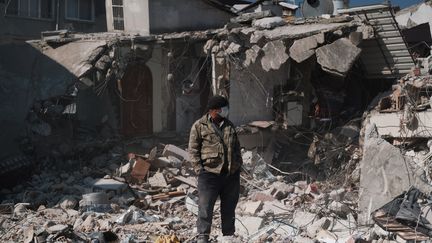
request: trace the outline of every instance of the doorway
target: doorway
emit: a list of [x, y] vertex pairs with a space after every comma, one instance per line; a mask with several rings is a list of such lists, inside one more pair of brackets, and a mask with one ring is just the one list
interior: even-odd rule
[[121, 91], [122, 125], [122, 134], [126, 137], [131, 137], [151, 135], [153, 131], [153, 118], [152, 114], [153, 110], [152, 72], [145, 64], [129, 64], [119, 86]]

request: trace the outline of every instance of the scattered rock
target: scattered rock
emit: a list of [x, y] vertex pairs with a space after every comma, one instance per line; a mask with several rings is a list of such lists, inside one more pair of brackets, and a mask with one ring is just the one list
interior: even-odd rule
[[347, 217], [345, 216], [351, 212], [351, 209], [345, 204], [335, 201], [333, 201], [328, 207], [328, 209], [332, 211], [338, 215], [342, 217]]
[[54, 234], [66, 231], [69, 227], [68, 225], [59, 224], [57, 225], [52, 226], [48, 228], [47, 227], [47, 232], [51, 234]]
[[64, 196], [59, 202], [60, 207], [64, 209], [74, 209], [78, 206], [78, 202], [74, 197], [70, 196]]
[[271, 29], [276, 27], [285, 25], [285, 21], [281, 17], [275, 16], [277, 17], [270, 17], [254, 20], [252, 25], [257, 28], [260, 29]]
[[263, 223], [263, 219], [259, 217], [246, 216], [244, 217], [236, 217], [236, 231], [239, 235], [243, 237], [247, 237], [256, 232], [260, 229]]
[[245, 67], [249, 67], [252, 64], [256, 63], [257, 60], [260, 55], [261, 51], [261, 48], [257, 45], [253, 45], [251, 48], [245, 51], [245, 59], [243, 63], [243, 64]]
[[346, 192], [344, 188], [342, 188], [337, 190], [331, 191], [329, 195], [332, 200], [337, 202], [341, 202], [345, 199], [344, 198]]
[[281, 40], [275, 40], [277, 41], [268, 42], [262, 49], [263, 53], [264, 53], [262, 58], [261, 61], [262, 68], [266, 71], [274, 70], [278, 70], [281, 66], [283, 64], [287, 62], [289, 58], [288, 54], [286, 52], [286, 47], [283, 41]]
[[293, 216], [293, 224], [298, 227], [301, 228], [306, 227], [309, 225], [310, 225], [316, 220], [317, 216], [314, 214], [308, 212], [302, 211], [296, 211]]
[[229, 55], [233, 55], [240, 52], [240, 51], [242, 47], [242, 46], [236, 43], [232, 42], [231, 42], [227, 49], [226, 48], [225, 53]]
[[27, 206], [29, 206], [29, 204], [27, 203], [19, 203], [15, 205], [14, 211], [14, 215], [21, 216], [23, 215], [28, 211]]
[[266, 10], [264, 11], [248, 13], [244, 13], [237, 17], [231, 19], [231, 22], [236, 23], [246, 23], [250, 22], [255, 19], [258, 19], [273, 16], [272, 12], [270, 10]]
[[240, 206], [243, 208], [243, 213], [248, 215], [252, 215], [252, 216], [256, 214], [261, 210], [263, 203], [260, 201], [249, 201], [244, 203]]
[[330, 228], [332, 221], [328, 218], [322, 218], [312, 223], [311, 225], [307, 226], [307, 227], [306, 231], [308, 236], [313, 239], [314, 238], [315, 238], [319, 231], [320, 232], [322, 230], [327, 230]]

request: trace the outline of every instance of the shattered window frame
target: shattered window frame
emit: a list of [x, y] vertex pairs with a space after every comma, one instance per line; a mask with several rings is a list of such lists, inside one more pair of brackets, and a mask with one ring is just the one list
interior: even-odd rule
[[[50, 21], [54, 20], [54, 0], [12, 0], [7, 4], [8, 8], [4, 11], [6, 12], [5, 16], [11, 17], [26, 18], [31, 19], [46, 20], [50, 20]], [[36, 11], [34, 10], [37, 4]], [[47, 7], [43, 10], [42, 7]], [[25, 5], [22, 3], [26, 3]]]
[[[77, 21], [84, 22], [95, 22], [95, 7], [94, 0], [65, 0], [65, 13], [64, 18], [67, 20]], [[90, 11], [90, 19], [84, 17], [82, 13], [80, 3], [83, 2], [87, 2], [85, 1], [90, 1], [91, 8]], [[75, 8], [76, 10], [74, 14], [72, 14], [76, 16], [71, 16], [68, 9], [68, 5], [71, 3], [76, 5]]]

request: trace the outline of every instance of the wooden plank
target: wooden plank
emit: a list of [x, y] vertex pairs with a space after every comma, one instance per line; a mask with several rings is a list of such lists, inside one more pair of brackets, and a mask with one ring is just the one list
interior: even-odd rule
[[382, 228], [387, 231], [396, 233], [397, 234], [402, 238], [405, 240], [413, 240], [418, 241], [427, 240], [430, 238], [424, 234], [420, 232], [416, 232], [415, 229], [412, 228], [408, 226], [402, 224], [395, 220], [394, 217], [389, 216], [380, 211], [377, 211], [373, 217], [374, 221]]
[[182, 196], [183, 196], [186, 194], [182, 191], [175, 191], [173, 192], [163, 193], [157, 194], [152, 196], [152, 200], [167, 200], [173, 197]]
[[175, 176], [174, 178], [178, 180], [195, 188], [197, 188], [197, 180], [195, 179], [188, 178], [181, 176]]

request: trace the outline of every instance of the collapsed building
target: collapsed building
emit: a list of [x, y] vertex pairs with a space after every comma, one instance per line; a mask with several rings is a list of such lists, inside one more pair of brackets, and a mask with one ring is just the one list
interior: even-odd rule
[[[182, 32], [162, 34], [168, 30], [151, 19], [164, 17], [155, 13], [158, 5], [148, 6], [148, 14], [138, 15], [125, 1], [125, 5], [107, 3], [107, 10], [113, 10], [108, 33], [81, 34], [68, 31], [44, 32], [40, 40], [27, 42], [33, 57], [21, 61], [25, 70], [15, 66], [17, 61], [2, 61], [1, 71], [8, 80], [1, 89], [7, 90], [19, 80], [17, 73], [30, 74], [29, 81], [19, 85], [19, 95], [1, 105], [6, 114], [14, 114], [25, 128], [25, 134], [14, 132], [2, 142], [12, 147], [2, 165], [3, 182], [8, 182], [25, 168], [38, 168], [43, 174], [31, 177], [31, 189], [24, 193], [18, 188], [3, 191], [13, 199], [15, 195], [26, 199], [11, 211], [24, 217], [30, 208], [42, 215], [58, 215], [41, 230], [37, 223], [14, 233], [7, 231], [8, 237], [28, 236], [55, 239], [62, 237], [78, 240], [109, 237], [107, 232], [114, 232], [133, 243], [134, 228], [143, 230], [137, 240], [152, 240], [158, 225], [157, 235], [169, 235], [174, 230], [184, 241], [190, 234], [191, 221], [181, 226], [179, 217], [190, 218], [194, 213], [194, 173], [188, 169], [186, 152], [170, 145], [152, 147], [159, 143], [185, 144], [191, 124], [205, 112], [207, 99], [212, 93], [227, 96], [230, 102], [230, 118], [238, 128], [247, 175], [243, 180], [246, 185], [241, 207], [240, 231], [244, 241], [255, 242], [269, 237], [278, 240], [335, 242], [339, 238], [356, 241], [370, 229], [358, 229], [372, 222], [375, 211], [413, 185], [425, 192], [431, 191], [428, 164], [429, 112], [429, 77], [409, 77], [415, 62], [397, 25], [392, 7], [380, 5], [339, 10], [344, 15], [297, 19], [290, 14], [277, 16], [269, 9], [241, 14], [236, 17], [226, 5], [221, 5], [206, 19], [214, 29], [200, 30], [200, 25], [189, 29], [190, 22], [177, 21], [174, 29]], [[47, 167], [61, 171], [79, 168], [80, 173], [60, 174], [61, 180], [45, 171]], [[143, 16], [150, 19], [148, 26], [130, 25], [126, 18], [136, 19]], [[427, 238], [427, 232], [417, 237], [417, 233], [400, 236], [408, 241]], [[88, 213], [98, 211], [106, 213], [110, 203], [116, 205], [113, 213], [100, 215]], [[374, 228], [370, 238], [387, 235]], [[209, 8], [200, 1], [195, 1], [198, 9]], [[70, 211], [65, 215], [56, 211], [59, 207]], [[285, 4], [281, 9], [294, 11], [294, 7]], [[309, 205], [311, 210], [296, 209], [300, 205]], [[129, 152], [138, 155], [129, 155], [127, 164], [123, 155]], [[43, 197], [44, 192], [50, 192], [54, 198]], [[2, 208], [9, 210], [10, 204], [4, 202]], [[127, 146], [118, 144], [119, 139], [126, 141]], [[113, 13], [120, 9], [124, 11], [120, 16]], [[180, 204], [187, 209], [175, 208]], [[400, 150], [411, 146], [412, 150]], [[396, 78], [400, 84], [393, 85]]]

